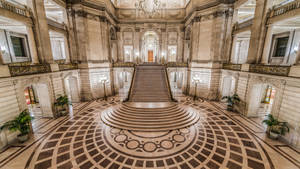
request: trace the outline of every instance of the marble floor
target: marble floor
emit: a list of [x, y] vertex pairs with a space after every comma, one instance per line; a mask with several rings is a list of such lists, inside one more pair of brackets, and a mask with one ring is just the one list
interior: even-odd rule
[[[107, 101], [97, 100], [73, 105], [73, 116], [68, 116], [57, 119], [45, 119], [40, 123], [36, 123], [35, 132], [29, 141], [23, 144], [16, 143], [11, 145], [0, 154], [0, 168], [11, 169], [42, 169], [51, 168], [68, 169], [72, 168], [81, 169], [91, 168], [96, 169], [106, 168], [113, 169], [154, 168], [187, 169], [191, 168], [208, 169], [226, 168], [231, 169], [251, 168], [256, 169], [298, 169], [300, 165], [300, 152], [284, 143], [268, 139], [265, 134], [265, 128], [258, 121], [225, 110], [225, 106], [218, 102], [209, 102], [201, 100], [193, 101], [187, 97], [180, 97], [177, 104], [161, 104], [143, 105], [142, 103], [122, 105], [118, 98], [111, 98]], [[121, 118], [130, 118], [134, 111], [143, 110], [142, 107], [153, 108], [158, 111], [145, 110], [147, 120], [138, 121], [139, 117], [133, 117], [129, 124]], [[181, 123], [176, 119], [182, 110], [183, 115], [189, 117], [181, 128], [173, 124]], [[153, 125], [166, 128], [163, 129], [143, 131]], [[176, 109], [179, 114], [169, 114]], [[170, 116], [174, 121], [164, 121]], [[158, 112], [167, 112], [166, 117]], [[151, 117], [152, 112], [158, 113]], [[118, 125], [126, 126], [119, 129]], [[154, 121], [155, 117], [161, 120]]]

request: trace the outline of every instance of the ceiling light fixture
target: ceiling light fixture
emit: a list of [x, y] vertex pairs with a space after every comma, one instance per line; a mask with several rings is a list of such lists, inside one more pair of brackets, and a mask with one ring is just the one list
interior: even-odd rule
[[161, 10], [161, 5], [160, 0], [137, 0], [135, 4], [137, 10], [140, 10], [144, 12], [147, 16], [152, 17], [157, 13], [159, 13], [160, 8]]

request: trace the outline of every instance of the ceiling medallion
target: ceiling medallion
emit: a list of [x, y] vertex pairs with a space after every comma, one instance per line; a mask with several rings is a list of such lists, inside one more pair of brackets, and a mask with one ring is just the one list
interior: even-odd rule
[[152, 17], [157, 13], [159, 13], [160, 9], [161, 9], [161, 5], [160, 0], [137, 0], [135, 4], [137, 10], [140, 10], [144, 12], [147, 16]]

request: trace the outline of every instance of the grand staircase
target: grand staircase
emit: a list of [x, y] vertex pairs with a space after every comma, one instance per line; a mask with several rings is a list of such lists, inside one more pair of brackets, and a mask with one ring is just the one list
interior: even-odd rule
[[187, 127], [196, 123], [200, 117], [198, 111], [188, 106], [171, 101], [171, 94], [169, 89], [167, 76], [164, 67], [160, 65], [150, 64], [146, 64], [137, 66], [130, 91], [129, 102], [114, 106], [107, 109], [101, 113], [101, 118], [104, 123], [112, 127], [133, 131], [154, 132], [168, 131]]
[[148, 64], [144, 65], [140, 65], [136, 67], [136, 72], [131, 91], [129, 99], [129, 101], [134, 102], [167, 102], [171, 101], [168, 87], [166, 74], [164, 66], [152, 64]]
[[153, 103], [155, 108], [147, 108], [149, 103], [140, 103], [144, 106], [139, 107], [134, 103], [127, 102], [121, 105], [116, 106], [112, 108], [107, 109], [102, 113], [101, 117], [104, 123], [110, 126], [123, 129], [137, 131], [151, 132], [166, 131], [178, 129], [190, 126], [197, 122], [200, 117], [198, 112], [194, 109], [183, 105], [179, 105], [176, 103], [171, 103], [163, 107], [156, 106], [155, 104], [161, 104], [159, 103]]

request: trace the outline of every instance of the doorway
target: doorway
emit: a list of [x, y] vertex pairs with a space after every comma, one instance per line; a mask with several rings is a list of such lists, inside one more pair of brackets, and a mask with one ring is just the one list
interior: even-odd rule
[[250, 101], [249, 114], [251, 116], [262, 117], [271, 113], [273, 104], [274, 104], [276, 93], [276, 88], [273, 86], [269, 84], [257, 84], [253, 86], [251, 93]]
[[148, 53], [148, 62], [154, 62], [153, 57], [153, 50], [149, 50]]

